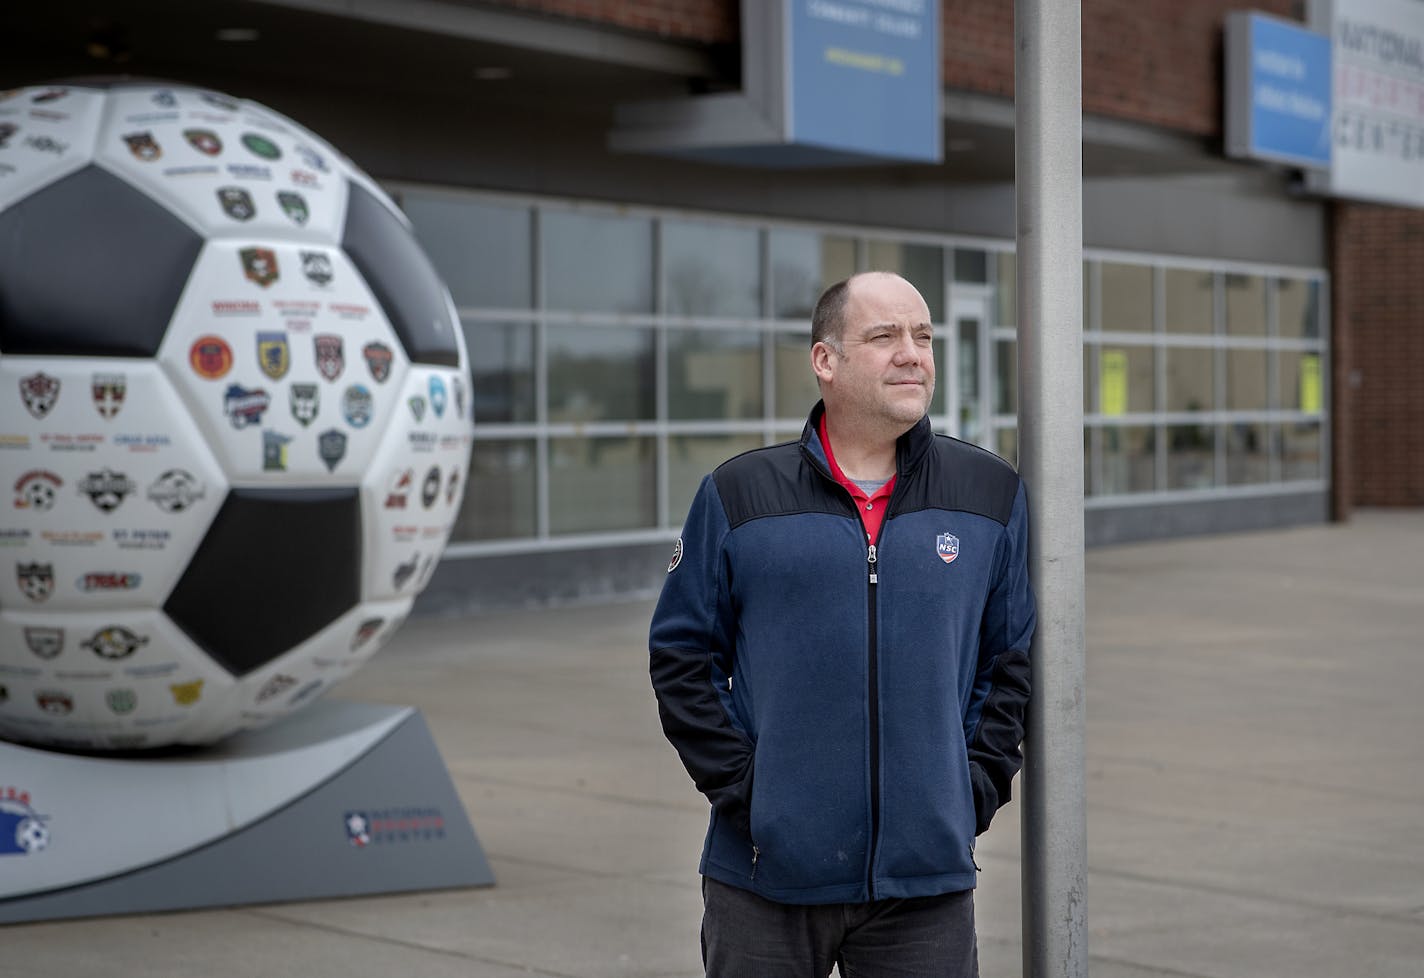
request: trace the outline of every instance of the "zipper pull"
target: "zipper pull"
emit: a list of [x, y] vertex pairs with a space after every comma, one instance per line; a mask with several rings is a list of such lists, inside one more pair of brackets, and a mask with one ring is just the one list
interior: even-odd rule
[[758, 847], [753, 844], [752, 851], [751, 874], [751, 879], [754, 880], [756, 874], [758, 859], [759, 861], [760, 851]]
[[878, 584], [878, 576], [876, 571], [877, 555], [876, 547], [873, 543], [868, 546], [867, 560], [869, 567], [869, 584]]

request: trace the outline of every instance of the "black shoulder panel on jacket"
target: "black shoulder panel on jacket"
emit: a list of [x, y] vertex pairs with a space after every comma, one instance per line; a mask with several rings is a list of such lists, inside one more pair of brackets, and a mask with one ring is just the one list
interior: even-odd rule
[[820, 474], [805, 456], [799, 442], [790, 442], [744, 452], [725, 462], [714, 471], [713, 477], [731, 529], [758, 517], [814, 512], [848, 515], [852, 512], [849, 500], [829, 478]]
[[897, 499], [891, 516], [927, 509], [942, 509], [970, 512], [1006, 525], [1009, 521], [1020, 480], [1012, 466], [992, 452], [950, 437], [938, 435], [921, 463], [906, 475], [901, 476], [895, 492]]

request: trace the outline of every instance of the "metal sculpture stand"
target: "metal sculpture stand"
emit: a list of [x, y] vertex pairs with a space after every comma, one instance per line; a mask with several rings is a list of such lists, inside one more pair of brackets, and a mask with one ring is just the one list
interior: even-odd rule
[[138, 759], [83, 756], [0, 743], [0, 923], [277, 902], [494, 884], [493, 874], [422, 716], [411, 708], [324, 700], [271, 728], [236, 736], [214, 747], [181, 755]]

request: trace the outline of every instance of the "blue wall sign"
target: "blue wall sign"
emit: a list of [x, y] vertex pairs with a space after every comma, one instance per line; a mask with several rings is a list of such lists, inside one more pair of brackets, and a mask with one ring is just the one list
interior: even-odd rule
[[1238, 33], [1228, 37], [1228, 150], [1233, 154], [1310, 167], [1328, 168], [1331, 164], [1332, 51], [1330, 38], [1293, 24], [1259, 14], [1234, 15], [1228, 29]]
[[817, 146], [844, 152], [921, 162], [939, 162], [942, 158], [941, 78], [938, 0], [783, 0], [789, 7], [787, 25], [787, 138], [792, 144]]

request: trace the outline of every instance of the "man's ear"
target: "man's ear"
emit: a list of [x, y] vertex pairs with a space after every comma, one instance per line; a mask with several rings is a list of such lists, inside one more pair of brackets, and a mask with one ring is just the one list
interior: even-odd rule
[[834, 371], [834, 364], [840, 355], [826, 342], [818, 342], [812, 345], [811, 354], [811, 366], [818, 381], [825, 383], [832, 379]]

